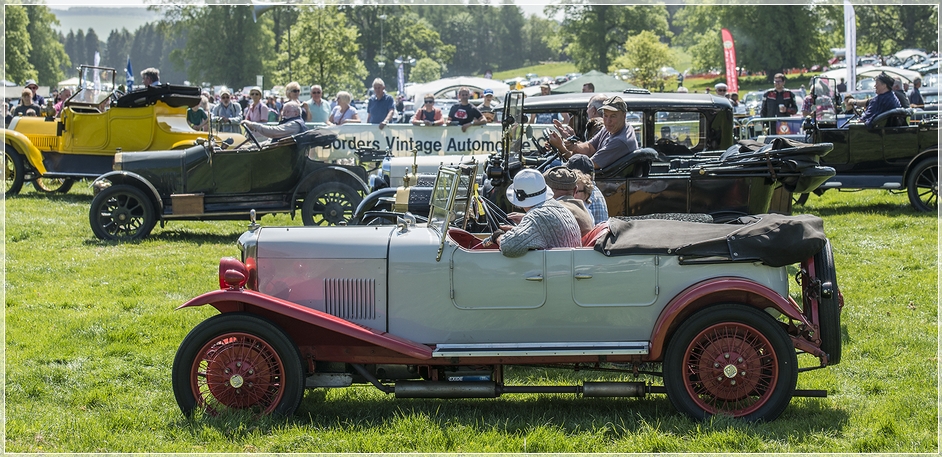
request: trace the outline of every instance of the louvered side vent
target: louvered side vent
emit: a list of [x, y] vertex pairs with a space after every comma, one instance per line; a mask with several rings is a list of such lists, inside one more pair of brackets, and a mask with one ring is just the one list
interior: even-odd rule
[[59, 137], [55, 136], [45, 135], [26, 135], [32, 144], [40, 150], [54, 150], [58, 149]]
[[373, 279], [325, 278], [325, 293], [326, 313], [349, 320], [363, 319], [365, 320], [374, 319], [376, 314], [375, 283]]

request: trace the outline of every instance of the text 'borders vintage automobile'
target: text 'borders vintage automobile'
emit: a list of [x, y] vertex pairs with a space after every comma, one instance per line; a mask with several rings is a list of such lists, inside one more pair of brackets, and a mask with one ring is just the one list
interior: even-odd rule
[[[586, 397], [642, 397], [650, 393], [665, 393], [678, 410], [698, 420], [717, 414], [758, 421], [775, 419], [795, 396], [825, 397], [826, 391], [797, 389], [798, 373], [838, 364], [841, 354], [840, 312], [843, 306], [831, 250], [819, 218], [812, 216], [759, 215], [731, 225], [657, 220], [611, 220], [608, 229], [586, 247], [534, 250], [513, 259], [479, 242], [488, 234], [471, 234], [460, 228], [486, 208], [474, 194], [477, 166], [455, 168], [442, 167], [434, 185], [428, 224], [403, 217], [396, 226], [306, 227], [261, 227], [254, 223], [239, 241], [242, 259], [222, 258], [219, 267], [219, 289], [189, 300], [177, 309], [209, 305], [221, 312], [197, 325], [182, 341], [173, 363], [173, 392], [183, 413], [246, 410], [259, 414], [290, 414], [300, 405], [305, 388], [336, 388], [367, 383], [398, 398], [492, 398], [511, 393], [577, 394]], [[534, 365], [590, 372], [602, 371], [663, 377], [663, 388], [646, 381], [586, 381], [578, 385], [536, 386], [505, 378], [505, 366]], [[800, 304], [788, 293], [791, 278], [800, 286]], [[794, 276], [786, 269], [798, 263]]]

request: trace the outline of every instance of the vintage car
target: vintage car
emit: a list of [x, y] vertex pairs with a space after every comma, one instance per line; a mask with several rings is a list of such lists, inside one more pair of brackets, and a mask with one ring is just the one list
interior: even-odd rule
[[137, 240], [147, 236], [158, 221], [162, 224], [171, 220], [248, 220], [251, 212], [256, 211], [260, 214], [289, 213], [293, 217], [297, 209], [301, 209], [301, 219], [305, 225], [335, 225], [349, 220], [362, 197], [368, 191], [366, 170], [363, 166], [326, 163], [310, 158], [312, 148], [327, 146], [337, 138], [331, 133], [314, 129], [272, 142], [259, 143], [250, 132], [245, 144], [225, 149], [218, 147], [214, 137], [193, 147], [177, 150], [119, 153], [114, 156], [114, 171], [102, 175], [94, 181], [95, 196], [90, 206], [89, 219], [92, 230], [97, 237], [104, 240]]
[[[938, 211], [938, 170], [939, 140], [938, 117], [926, 116], [917, 120], [913, 119], [913, 109], [901, 108], [881, 114], [874, 120], [872, 129], [856, 121], [858, 114], [849, 119], [838, 118], [830, 122], [822, 121], [809, 117], [802, 125], [803, 134], [789, 135], [785, 137], [809, 143], [831, 143], [834, 149], [821, 160], [822, 164], [833, 167], [837, 174], [825, 182], [812, 193], [820, 194], [829, 189], [885, 189], [893, 191], [906, 191], [912, 206], [918, 211]], [[796, 203], [801, 204], [807, 200], [809, 192], [795, 192], [803, 194], [797, 197]], [[769, 142], [782, 135], [759, 136], [759, 141]]]
[[[726, 98], [700, 94], [652, 94], [645, 91], [623, 94], [629, 108], [640, 121], [634, 124], [641, 148], [595, 174], [595, 182], [605, 198], [610, 216], [634, 216], [668, 212], [687, 213], [706, 213], [718, 220], [772, 211], [788, 213], [791, 203], [788, 192], [809, 192], [834, 174], [833, 168], [819, 166], [819, 158], [828, 153], [830, 146], [779, 142], [771, 146], [733, 143], [732, 107]], [[587, 120], [585, 110], [590, 94], [578, 94], [524, 98], [517, 92], [509, 92], [502, 113], [505, 130], [502, 152], [491, 156], [389, 158], [384, 164], [380, 185], [360, 203], [354, 221], [373, 220], [376, 211], [427, 213], [431, 182], [428, 171], [439, 164], [487, 161], [485, 194], [506, 211], [512, 210], [502, 194], [515, 173], [525, 166], [546, 167], [557, 157], [553, 151], [543, 156], [522, 149], [527, 140], [545, 151], [545, 134], [534, 134], [532, 125], [507, 121], [545, 112], [567, 113], [576, 131], [584, 130]], [[410, 176], [426, 174], [425, 180], [412, 179], [412, 184], [425, 184], [411, 187], [401, 185], [405, 170]], [[774, 196], [780, 186], [785, 191], [784, 206], [773, 206]]]
[[[259, 414], [290, 414], [299, 406], [306, 388], [337, 388], [366, 383], [398, 398], [492, 398], [515, 393], [571, 394], [586, 397], [640, 397], [665, 393], [676, 409], [698, 420], [718, 414], [751, 421], [774, 420], [795, 396], [826, 397], [826, 391], [796, 389], [799, 373], [840, 363], [841, 351], [840, 315], [843, 304], [830, 245], [815, 216], [757, 215], [726, 224], [669, 220], [612, 220], [586, 235], [583, 247], [529, 251], [521, 257], [510, 258], [480, 243], [489, 233], [471, 233], [460, 228], [479, 211], [489, 212], [474, 195], [476, 166], [443, 167], [437, 177], [427, 224], [405, 217], [396, 226], [307, 227], [262, 227], [254, 224], [239, 239], [241, 258], [222, 258], [219, 267], [219, 289], [191, 299], [177, 309], [210, 305], [220, 312], [194, 327], [180, 344], [171, 369], [174, 395], [184, 415], [246, 410]], [[573, 370], [586, 380], [576, 385], [532, 385], [504, 368], [521, 365]], [[788, 292], [793, 279], [801, 291]]]
[[[5, 147], [4, 166], [6, 177], [5, 196], [18, 194], [25, 182], [32, 182], [37, 190], [47, 192], [68, 192], [76, 179], [94, 178], [112, 169], [113, 156], [119, 152], [172, 149], [182, 149], [196, 144], [197, 139], [207, 139], [207, 133], [191, 130], [186, 120], [186, 109], [200, 103], [200, 88], [165, 84], [123, 94], [115, 89], [115, 69], [82, 65], [79, 70], [79, 85], [77, 90], [65, 103], [59, 117], [16, 117], [3, 132]], [[242, 142], [245, 138], [238, 134], [224, 133], [216, 136], [218, 141]]]

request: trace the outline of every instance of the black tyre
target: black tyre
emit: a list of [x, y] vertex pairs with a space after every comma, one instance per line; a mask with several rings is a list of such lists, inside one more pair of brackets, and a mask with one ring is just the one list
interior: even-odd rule
[[920, 162], [913, 169], [907, 179], [907, 191], [911, 204], [917, 211], [926, 212], [937, 212], [938, 204], [938, 156], [933, 156]]
[[33, 186], [38, 192], [49, 193], [67, 193], [72, 187], [74, 183], [74, 180], [69, 178], [45, 178], [41, 177], [32, 181]]
[[89, 214], [90, 225], [97, 238], [104, 240], [128, 241], [142, 239], [148, 236], [156, 224], [157, 216], [152, 201], [140, 190], [130, 185], [116, 185], [102, 190], [92, 201]]
[[819, 298], [819, 304], [818, 311], [822, 348], [828, 355], [828, 365], [837, 365], [841, 359], [842, 338], [840, 324], [840, 311], [839, 290], [836, 277], [836, 272], [831, 244], [828, 240], [824, 247], [814, 258], [815, 272], [817, 278], [824, 284], [831, 284], [827, 287], [831, 292]]
[[330, 182], [316, 187], [307, 194], [303, 201], [301, 214], [303, 224], [307, 226], [315, 225], [324, 226], [349, 222], [353, 217], [356, 209], [362, 199], [361, 195], [349, 185], [337, 182]]
[[5, 173], [5, 196], [7, 197], [18, 194], [22, 188], [25, 174], [25, 168], [22, 156], [14, 149], [10, 145], [5, 145], [4, 165]]
[[278, 414], [290, 415], [297, 409], [303, 396], [305, 381], [299, 350], [282, 330], [269, 321], [252, 315], [228, 313], [212, 317], [199, 324], [185, 337], [176, 354], [172, 369], [172, 382], [175, 399], [184, 415], [191, 416], [195, 409], [200, 408], [213, 416], [232, 410], [248, 410], [258, 415]]
[[685, 321], [672, 336], [668, 345], [663, 366], [664, 383], [669, 399], [676, 409], [698, 420], [715, 415], [726, 415], [750, 421], [770, 421], [779, 416], [789, 403], [797, 382], [797, 355], [787, 335], [779, 323], [763, 311], [744, 305], [726, 304], [711, 307], [698, 312]]
[[809, 193], [805, 193], [795, 194], [793, 192], [792, 197], [792, 201], [793, 205], [804, 205], [807, 201], [809, 197]]

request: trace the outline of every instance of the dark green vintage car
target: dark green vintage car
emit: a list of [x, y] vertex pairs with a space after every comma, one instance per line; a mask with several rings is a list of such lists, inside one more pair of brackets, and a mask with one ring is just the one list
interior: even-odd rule
[[98, 238], [105, 240], [131, 240], [145, 238], [159, 221], [161, 225], [170, 220], [250, 220], [250, 211], [255, 210], [257, 214], [290, 213], [292, 217], [299, 208], [304, 225], [335, 225], [349, 220], [362, 197], [368, 191], [366, 170], [361, 166], [333, 164], [311, 159], [312, 149], [328, 145], [335, 139], [335, 135], [315, 129], [273, 142], [227, 149], [218, 148], [212, 140], [184, 150], [120, 153], [115, 155], [114, 170], [97, 178], [93, 185], [96, 193], [91, 205], [89, 217], [92, 230]]

